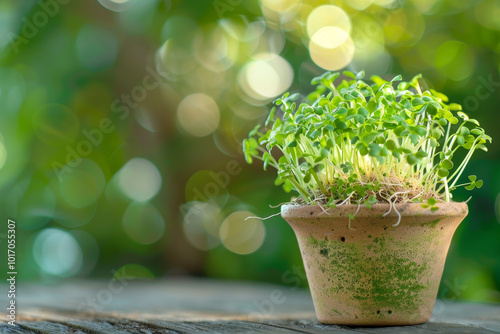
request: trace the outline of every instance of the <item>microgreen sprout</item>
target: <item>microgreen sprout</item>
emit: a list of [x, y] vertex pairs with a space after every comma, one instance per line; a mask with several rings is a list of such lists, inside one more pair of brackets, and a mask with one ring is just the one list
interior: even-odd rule
[[[329, 207], [346, 204], [364, 204], [368, 206], [378, 202], [394, 203], [419, 202], [433, 211], [437, 202], [450, 202], [452, 197], [451, 191], [460, 186], [470, 190], [481, 187], [483, 183], [474, 176], [469, 176], [469, 182], [456, 185], [475, 150], [487, 150], [485, 144], [492, 141], [477, 120], [470, 118], [457, 103], [449, 103], [445, 95], [430, 89], [425, 91], [419, 84], [420, 74], [407, 83], [399, 75], [388, 82], [375, 75], [369, 81], [364, 79], [364, 73], [343, 72], [344, 79], [338, 85], [334, 84], [341, 74], [328, 72], [313, 79], [312, 84], [317, 88], [298, 103], [302, 95], [287, 93], [275, 100], [264, 127], [257, 125], [243, 142], [243, 149], [248, 164], [255, 159], [262, 160], [264, 169], [271, 166], [277, 169], [276, 185], [281, 185], [285, 191], [295, 190], [299, 195], [295, 201], [301, 204], [316, 204]], [[458, 149], [465, 149], [465, 156], [460, 163], [452, 163]]]

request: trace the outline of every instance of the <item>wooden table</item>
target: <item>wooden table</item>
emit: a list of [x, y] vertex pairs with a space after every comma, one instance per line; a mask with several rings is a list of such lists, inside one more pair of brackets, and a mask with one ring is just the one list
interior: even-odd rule
[[[113, 280], [106, 282], [75, 281], [57, 286], [47, 286], [18, 283], [17, 314], [18, 326], [14, 327], [6, 324], [0, 324], [0, 333], [275, 333], [321, 333], [325, 332], [346, 333], [500, 333], [500, 306], [489, 304], [438, 302], [432, 318], [428, 323], [416, 326], [370, 328], [323, 325], [316, 320], [309, 291], [286, 286], [186, 278], [173, 280]], [[0, 300], [3, 311], [7, 301], [7, 295], [2, 293]]]

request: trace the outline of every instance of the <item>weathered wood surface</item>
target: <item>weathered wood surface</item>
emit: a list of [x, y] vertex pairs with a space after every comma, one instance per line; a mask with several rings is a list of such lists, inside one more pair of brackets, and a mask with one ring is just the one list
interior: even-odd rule
[[[119, 285], [117, 281], [101, 282], [73, 282], [56, 286], [47, 286], [24, 284], [18, 284], [18, 327], [0, 323], [0, 333], [275, 333], [321, 333], [325, 332], [350, 333], [500, 333], [500, 305], [486, 304], [439, 302], [429, 323], [416, 326], [371, 328], [321, 325], [315, 318], [312, 301], [308, 291], [281, 286], [192, 279], [156, 281], [132, 281]], [[6, 305], [6, 294], [2, 293], [0, 299], [1, 305]]]

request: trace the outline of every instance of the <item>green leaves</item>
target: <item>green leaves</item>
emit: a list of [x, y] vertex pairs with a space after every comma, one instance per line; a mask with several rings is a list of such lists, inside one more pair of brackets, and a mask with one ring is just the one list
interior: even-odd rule
[[421, 207], [424, 208], [430, 208], [431, 211], [436, 211], [440, 208], [436, 206], [437, 202], [436, 199], [432, 198], [428, 198], [426, 204], [421, 204]]
[[444, 178], [448, 176], [449, 175], [449, 171], [447, 169], [443, 168], [439, 168], [438, 171], [438, 175], [440, 178]]
[[469, 176], [468, 177], [471, 182], [466, 186], [465, 185], [465, 189], [470, 190], [472, 190], [476, 188], [481, 188], [483, 184], [483, 181], [481, 180], [477, 180], [477, 176], [473, 175]]
[[[376, 202], [379, 191], [389, 196], [399, 193], [397, 201], [413, 200], [422, 202], [425, 197], [427, 207], [436, 208], [436, 200], [449, 201], [451, 197], [449, 190], [455, 187], [474, 150], [487, 150], [486, 144], [492, 140], [479, 125], [478, 121], [469, 117], [458, 104], [450, 103], [444, 94], [431, 90], [424, 90], [419, 84], [420, 74], [406, 83], [400, 74], [391, 79], [375, 76], [365, 82], [365, 73], [346, 71], [342, 73], [326, 72], [312, 80], [315, 90], [309, 94], [287, 93], [275, 100], [263, 127], [257, 125], [249, 130], [249, 137], [242, 142], [244, 157], [249, 164], [255, 159], [262, 160], [264, 169], [270, 166], [277, 168], [276, 184], [281, 185], [285, 191], [295, 190], [305, 203], [320, 198], [331, 206], [344, 202], [371, 204]], [[482, 186], [482, 182], [471, 175], [469, 183], [461, 185], [471, 190]], [[452, 160], [454, 155], [465, 156], [464, 161], [454, 164]], [[454, 154], [458, 149], [464, 150], [463, 154]], [[273, 156], [282, 156], [276, 161]], [[306, 97], [298, 103], [302, 95]]]
[[250, 138], [248, 139], [244, 139], [243, 144], [243, 150], [246, 162], [250, 164], [252, 164], [253, 161], [252, 156], [254, 156], [258, 155], [258, 152], [257, 147], [259, 146], [257, 142], [254, 138]]
[[442, 161], [441, 160], [440, 166], [445, 169], [448, 170], [452, 169], [454, 165], [452, 161], [447, 159], [446, 159]]

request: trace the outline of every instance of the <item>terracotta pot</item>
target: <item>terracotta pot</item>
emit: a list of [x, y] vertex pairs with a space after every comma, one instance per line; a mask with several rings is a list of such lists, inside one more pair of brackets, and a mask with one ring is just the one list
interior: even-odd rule
[[297, 237], [317, 315], [319, 321], [326, 324], [359, 325], [379, 326], [388, 325], [407, 325], [424, 323], [430, 318], [436, 298], [445, 260], [453, 234], [468, 212], [466, 203], [437, 203], [438, 210], [423, 209], [420, 204], [412, 203], [395, 206], [402, 216], [399, 226], [392, 227], [399, 218], [393, 209], [387, 216], [383, 216], [391, 207], [387, 204], [376, 204], [370, 209], [362, 205], [351, 223], [352, 230], [348, 228], [349, 215], [356, 212], [358, 205], [343, 205], [325, 212], [317, 206], [283, 205], [280, 214], [292, 227]]

